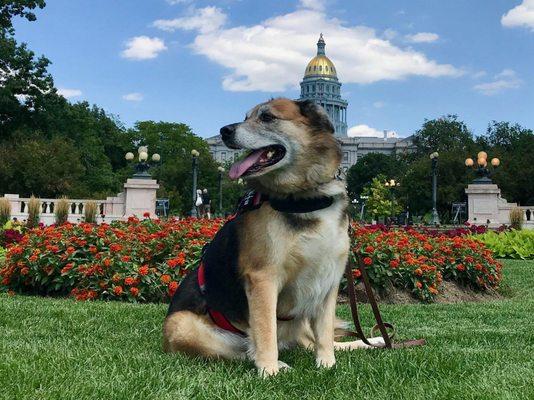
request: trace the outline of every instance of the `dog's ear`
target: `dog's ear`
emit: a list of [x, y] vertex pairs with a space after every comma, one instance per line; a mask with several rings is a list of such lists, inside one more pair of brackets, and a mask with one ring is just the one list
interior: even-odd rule
[[324, 108], [318, 105], [311, 100], [303, 100], [299, 101], [296, 101], [296, 103], [299, 107], [300, 113], [309, 120], [310, 124], [315, 131], [334, 133], [334, 127], [329, 117]]

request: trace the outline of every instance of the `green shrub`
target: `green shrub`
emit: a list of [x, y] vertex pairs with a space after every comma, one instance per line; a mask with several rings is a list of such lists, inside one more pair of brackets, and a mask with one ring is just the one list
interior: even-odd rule
[[489, 231], [483, 234], [477, 235], [475, 237], [485, 243], [486, 246], [493, 251], [495, 256], [499, 258], [532, 259], [534, 259], [534, 230], [513, 230], [499, 233], [493, 231]]
[[97, 203], [94, 201], [90, 201], [85, 204], [84, 209], [84, 218], [85, 222], [90, 223], [96, 223], [97, 208]]
[[65, 196], [61, 198], [55, 204], [55, 210], [54, 208], [55, 218], [55, 223], [59, 225], [61, 225], [67, 222], [69, 213], [70, 203]]
[[39, 199], [32, 195], [29, 200], [27, 205], [28, 211], [28, 218], [26, 224], [28, 228], [32, 228], [38, 226], [39, 224], [41, 208], [41, 203]]
[[517, 207], [511, 209], [509, 215], [511, 227], [516, 230], [521, 230], [522, 228], [524, 218], [523, 211], [523, 210]]
[[0, 226], [3, 226], [9, 219], [10, 221], [11, 211], [11, 205], [8, 199], [4, 197], [0, 198]]

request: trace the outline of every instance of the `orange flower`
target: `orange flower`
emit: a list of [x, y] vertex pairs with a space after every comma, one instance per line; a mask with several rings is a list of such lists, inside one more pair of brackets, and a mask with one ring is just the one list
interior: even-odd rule
[[172, 297], [175, 293], [179, 286], [178, 282], [174, 281], [172, 281], [168, 284], [169, 294]]
[[395, 259], [390, 261], [390, 267], [393, 268], [397, 268], [399, 265], [399, 261]]
[[373, 246], [369, 245], [365, 248], [365, 252], [369, 253], [373, 253], [375, 249], [374, 248]]
[[104, 266], [106, 267], [110, 267], [112, 263], [112, 262], [109, 258], [105, 258], [103, 261]]
[[372, 258], [368, 257], [366, 257], [363, 259], [363, 263], [368, 266], [371, 265], [372, 265], [373, 261]]
[[462, 264], [458, 264], [456, 267], [457, 270], [461, 272], [465, 271], [465, 266]]
[[113, 289], [114, 294], [118, 296], [119, 296], [123, 293], [123, 289], [122, 286], [115, 286]]
[[418, 276], [422, 276], [423, 275], [423, 271], [419, 268], [417, 268], [414, 272], [414, 274]]
[[137, 297], [139, 293], [139, 289], [135, 287], [131, 287], [133, 288], [130, 288], [130, 292], [132, 296]]
[[126, 255], [121, 258], [121, 259], [123, 262], [127, 262], [130, 261], [131, 257]]
[[168, 284], [171, 280], [171, 279], [170, 275], [166, 274], [161, 275], [161, 278], [160, 278], [163, 283]]
[[416, 287], [420, 289], [423, 287], [422, 283], [419, 281], [416, 282]]
[[361, 277], [361, 271], [359, 269], [355, 269], [354, 271], [353, 269], [353, 277], [357, 279], [357, 278]]

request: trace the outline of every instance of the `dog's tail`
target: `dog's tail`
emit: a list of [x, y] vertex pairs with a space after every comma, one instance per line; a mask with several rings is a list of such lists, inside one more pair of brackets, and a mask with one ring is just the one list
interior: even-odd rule
[[337, 318], [336, 319], [334, 325], [335, 331], [334, 329], [334, 334], [335, 340], [336, 340], [349, 336], [354, 336], [350, 328], [350, 323], [347, 321]]

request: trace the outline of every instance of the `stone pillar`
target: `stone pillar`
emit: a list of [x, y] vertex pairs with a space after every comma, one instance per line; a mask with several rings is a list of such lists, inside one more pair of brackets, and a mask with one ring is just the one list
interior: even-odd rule
[[468, 222], [472, 224], [481, 225], [487, 224], [491, 227], [496, 227], [510, 223], [509, 217], [509, 213], [511, 209], [517, 206], [516, 203], [508, 203], [505, 199], [501, 198], [501, 192], [496, 184], [470, 184], [465, 191], [468, 197]]
[[129, 178], [124, 185], [125, 191], [125, 202], [124, 219], [134, 215], [139, 218], [142, 218], [144, 213], [149, 212], [152, 217], [155, 217], [156, 192], [159, 187], [159, 185], [156, 180], [150, 179]]

